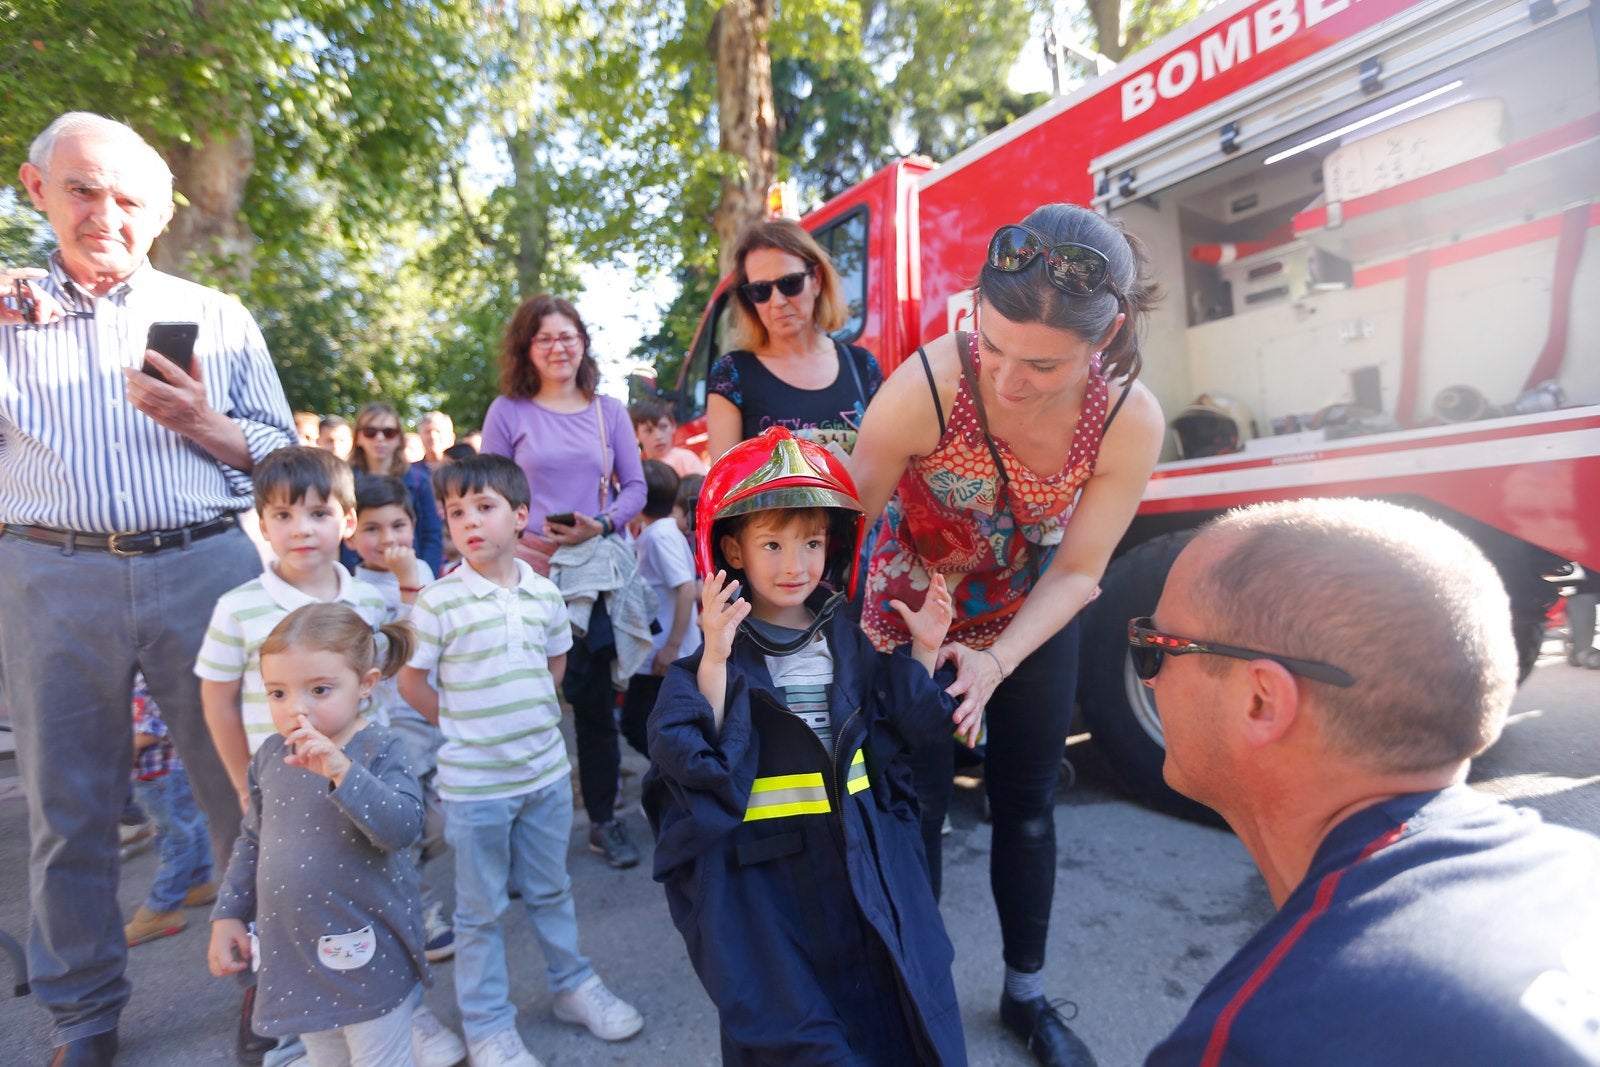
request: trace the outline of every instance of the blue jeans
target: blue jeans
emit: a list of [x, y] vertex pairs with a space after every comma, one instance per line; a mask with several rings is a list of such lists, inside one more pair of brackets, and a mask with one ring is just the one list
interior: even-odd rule
[[130, 696], [135, 668], [142, 668], [191, 780], [194, 795], [208, 815], [216, 870], [225, 866], [240, 824], [239, 801], [208, 736], [193, 665], [218, 596], [261, 573], [261, 558], [243, 531], [233, 530], [189, 545], [148, 555], [121, 557], [93, 549], [73, 550], [0, 536], [0, 673], [15, 729], [16, 754], [29, 814], [31, 927], [28, 951], [29, 976], [36, 999], [52, 1014], [54, 1045], [114, 1029], [131, 990], [124, 974], [127, 951], [117, 891], [120, 865], [117, 826], [127, 792], [133, 754]]
[[541, 945], [549, 988], [554, 992], [572, 991], [593, 973], [588, 959], [579, 952], [576, 916], [566, 862], [573, 820], [571, 781], [565, 776], [532, 793], [501, 799], [468, 801], [444, 800], [446, 836], [456, 855], [456, 948], [454, 970], [457, 1000], [468, 1042], [478, 1042], [515, 1024], [515, 1009], [510, 1003], [504, 940], [499, 920], [509, 904], [508, 881], [520, 890], [523, 903]]
[[180, 765], [161, 776], [147, 780], [134, 779], [134, 792], [139, 804], [157, 826], [160, 866], [147, 897], [147, 907], [153, 912], [165, 912], [179, 909], [188, 890], [209, 881], [213, 872], [207, 821], [195, 805], [186, 773]]

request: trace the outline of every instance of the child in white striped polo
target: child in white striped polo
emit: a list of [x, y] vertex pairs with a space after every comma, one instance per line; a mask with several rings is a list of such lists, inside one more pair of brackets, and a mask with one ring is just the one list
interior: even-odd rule
[[[556, 692], [573, 639], [562, 598], [556, 586], [515, 556], [518, 539], [528, 520], [531, 491], [518, 464], [502, 456], [478, 455], [436, 469], [432, 480], [463, 565], [419, 593], [411, 614], [419, 645], [400, 677], [400, 695], [439, 726], [445, 741], [438, 754], [438, 786], [445, 810], [446, 836], [456, 855], [456, 991], [473, 1067], [534, 1067], [538, 1062], [526, 1049], [515, 1026], [515, 1009], [509, 1000], [501, 916], [508, 905], [508, 880], [514, 880], [540, 941], [557, 1019], [582, 1024], [603, 1040], [632, 1037], [644, 1024], [638, 1012], [609, 992], [581, 952], [566, 857], [572, 831], [573, 801]], [[438, 667], [438, 690], [429, 685], [428, 671]]]

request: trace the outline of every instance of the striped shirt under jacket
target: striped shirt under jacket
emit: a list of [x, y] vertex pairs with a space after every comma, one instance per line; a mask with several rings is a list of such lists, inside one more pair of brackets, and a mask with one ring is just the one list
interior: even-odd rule
[[34, 283], [60, 302], [70, 317], [49, 325], [0, 327], [0, 522], [44, 526], [95, 534], [173, 529], [202, 523], [252, 505], [250, 476], [221, 463], [183, 436], [160, 425], [128, 402], [121, 369], [143, 365], [147, 328], [154, 321], [192, 321], [200, 324], [195, 353], [211, 405], [241, 426], [251, 456], [257, 460], [295, 440], [287, 401], [260, 331], [249, 312], [233, 297], [144, 266], [105, 296], [96, 298], [70, 280], [53, 254], [48, 277]]

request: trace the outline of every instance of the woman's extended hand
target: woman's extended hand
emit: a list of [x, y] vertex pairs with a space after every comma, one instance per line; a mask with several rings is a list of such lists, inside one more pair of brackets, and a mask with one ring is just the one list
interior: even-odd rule
[[544, 521], [543, 526], [544, 536], [562, 545], [573, 545], [580, 544], [602, 534], [605, 529], [598, 519], [575, 511], [573, 525], [559, 525]]
[[987, 651], [974, 649], [958, 642], [950, 642], [940, 649], [937, 665], [954, 660], [957, 668], [957, 679], [945, 691], [959, 700], [954, 716], [957, 733], [969, 747], [975, 745], [980, 734], [987, 701], [1004, 678], [998, 661]]

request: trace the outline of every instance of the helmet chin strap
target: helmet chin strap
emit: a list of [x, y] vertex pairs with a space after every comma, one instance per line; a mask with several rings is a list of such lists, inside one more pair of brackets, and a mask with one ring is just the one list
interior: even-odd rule
[[815, 610], [813, 620], [807, 628], [796, 637], [786, 642], [777, 641], [764, 634], [747, 619], [740, 624], [740, 632], [766, 655], [781, 656], [790, 655], [804, 647], [812, 641], [819, 630], [848, 599], [846, 592], [842, 590], [830, 594], [823, 590], [818, 590], [825, 598]]

